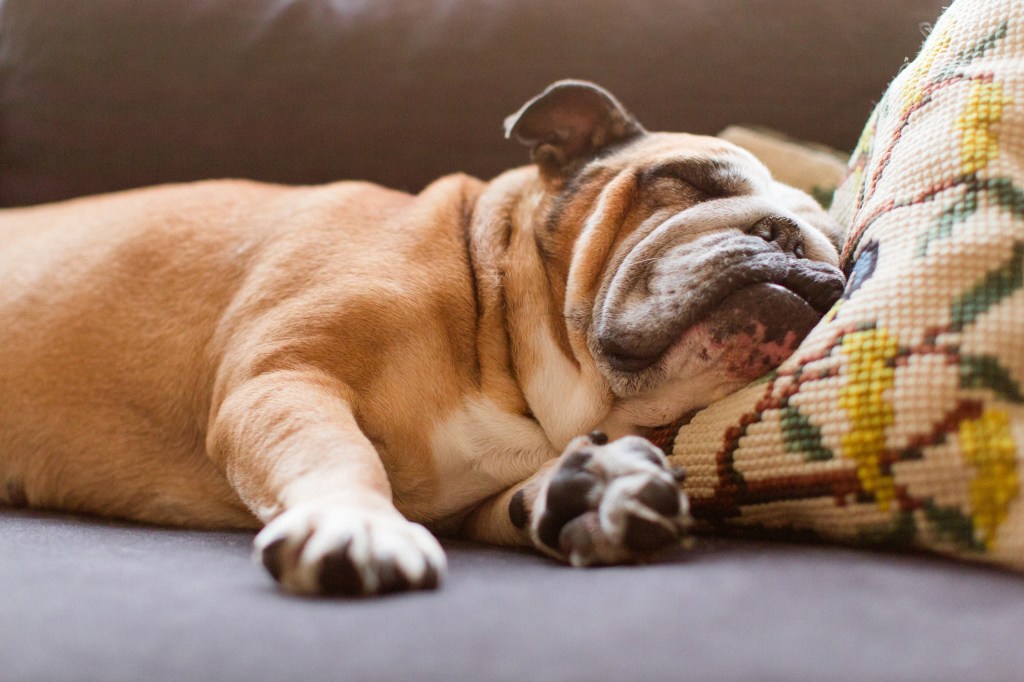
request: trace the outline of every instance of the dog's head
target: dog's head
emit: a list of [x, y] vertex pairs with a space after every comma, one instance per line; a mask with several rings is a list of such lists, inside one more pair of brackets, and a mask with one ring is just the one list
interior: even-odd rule
[[839, 228], [810, 196], [773, 180], [765, 166], [747, 152], [720, 139], [684, 134], [647, 132], [611, 94], [592, 83], [561, 80], [506, 119], [506, 134], [530, 146], [545, 189], [544, 216], [535, 236], [565, 324], [563, 341], [579, 361], [592, 361], [612, 392], [618, 417], [640, 427], [665, 424], [736, 389], [781, 363], [840, 296], [845, 280], [837, 268]]

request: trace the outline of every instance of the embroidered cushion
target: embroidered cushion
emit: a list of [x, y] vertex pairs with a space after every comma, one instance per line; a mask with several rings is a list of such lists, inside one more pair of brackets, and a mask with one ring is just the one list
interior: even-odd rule
[[671, 450], [675, 463], [686, 467], [693, 512], [705, 530], [920, 548], [1024, 569], [1024, 498], [1021, 494], [1024, 426], [1024, 4], [1016, 0], [956, 0], [939, 20], [916, 59], [899, 74], [875, 109], [851, 161], [849, 176], [837, 191], [832, 213], [850, 230], [841, 261], [850, 279], [843, 297], [784, 364], [767, 377], [700, 412], [678, 432]]

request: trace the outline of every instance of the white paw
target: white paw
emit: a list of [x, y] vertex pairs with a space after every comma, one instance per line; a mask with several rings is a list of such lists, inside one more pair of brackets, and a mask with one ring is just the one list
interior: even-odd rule
[[688, 499], [681, 488], [683, 471], [671, 468], [661, 450], [643, 438], [628, 436], [610, 443], [599, 433], [571, 441], [539, 494], [532, 514], [531, 529], [535, 544], [542, 549], [577, 566], [628, 563], [644, 560], [663, 548], [682, 542], [691, 524]]
[[273, 576], [287, 590], [302, 594], [373, 594], [415, 589], [431, 589], [438, 585], [446, 570], [445, 554], [437, 541], [423, 526], [408, 521], [397, 514], [369, 511], [359, 508], [310, 504], [292, 508], [279, 515], [258, 534], [255, 540], [256, 555]]

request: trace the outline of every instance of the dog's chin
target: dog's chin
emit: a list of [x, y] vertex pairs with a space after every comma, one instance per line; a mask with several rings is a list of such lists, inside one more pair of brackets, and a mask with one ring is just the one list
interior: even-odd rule
[[640, 372], [614, 372], [628, 379], [634, 390], [620, 394], [620, 410], [634, 423], [645, 426], [658, 426], [676, 421], [684, 414], [703, 407], [731, 393], [778, 366], [793, 354], [801, 342], [821, 319], [822, 314], [798, 294], [778, 284], [760, 283], [740, 289], [727, 297], [701, 320], [684, 331], [678, 339], [654, 364]]
[[743, 382], [752, 380], [775, 368], [792, 355], [800, 343], [821, 318], [822, 314], [796, 293], [778, 284], [760, 283], [742, 289], [729, 296], [701, 321], [687, 330], [680, 342], [693, 350], [694, 345], [700, 360], [717, 366], [720, 371]]
[[780, 284], [770, 283], [756, 283], [742, 288], [730, 294], [710, 309], [695, 323], [683, 330], [676, 340], [653, 356], [624, 352], [606, 355], [605, 360], [615, 374], [668, 379], [700, 368], [713, 366], [741, 379], [753, 379], [772, 369], [789, 357], [823, 315], [802, 296]]

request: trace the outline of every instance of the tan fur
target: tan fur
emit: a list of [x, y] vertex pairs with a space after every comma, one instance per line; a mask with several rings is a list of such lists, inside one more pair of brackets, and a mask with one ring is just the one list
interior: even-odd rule
[[[247, 509], [269, 519], [282, 505], [283, 486], [273, 481], [275, 462], [251, 460], [260, 450], [282, 447], [305, 420], [334, 419], [337, 406], [309, 405], [307, 415], [284, 416], [269, 408], [275, 400], [289, 410], [287, 386], [299, 392], [315, 386], [327, 403], [345, 402], [358, 422], [341, 429], [363, 448], [379, 442], [385, 468], [396, 483], [396, 505], [412, 518], [429, 520], [434, 482], [426, 441], [436, 416], [452, 408], [477, 377], [473, 364], [457, 362], [475, 356], [476, 315], [463, 230], [481, 183], [454, 176], [416, 197], [351, 182], [320, 188], [285, 188], [235, 181], [149, 189], [43, 207], [3, 212], [0, 221], [4, 282], [0, 320], [2, 327], [0, 462], [6, 480], [20, 480], [29, 505], [196, 526], [257, 525]], [[379, 466], [358, 473], [387, 495], [389, 486]], [[321, 467], [325, 452], [306, 452], [311, 462], [289, 466]], [[339, 425], [324, 425], [325, 437]]]
[[[351, 181], [316, 187], [286, 187], [243, 181], [216, 181], [138, 190], [0, 213], [0, 502], [196, 527], [258, 527], [293, 509], [331, 510], [343, 509], [407, 519], [490, 542], [527, 543], [530, 535], [509, 523], [507, 506], [518, 489], [537, 490], [547, 466], [575, 436], [601, 427], [613, 436], [645, 432], [634, 405], [616, 395], [589, 346], [586, 331], [596, 298], [654, 214], [687, 209], [694, 200], [673, 186], [639, 197], [635, 173], [656, 161], [676, 157], [727, 158], [765, 174], [755, 161], [724, 142], [686, 135], [656, 134], [591, 165], [567, 199], [563, 180], [532, 167], [513, 170], [488, 183], [458, 174], [438, 181], [416, 196]], [[295, 589], [314, 591], [309, 575], [294, 577]]]

